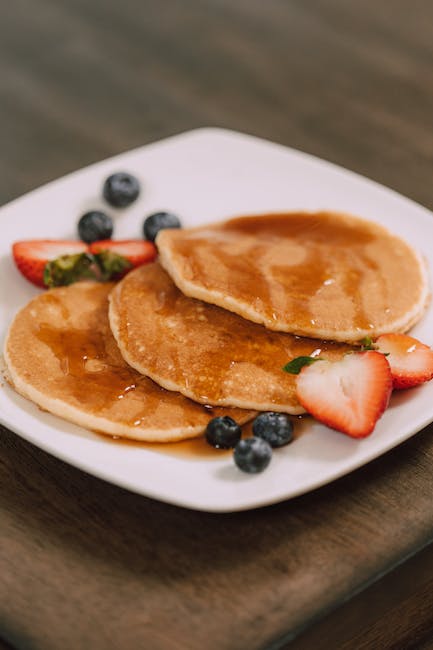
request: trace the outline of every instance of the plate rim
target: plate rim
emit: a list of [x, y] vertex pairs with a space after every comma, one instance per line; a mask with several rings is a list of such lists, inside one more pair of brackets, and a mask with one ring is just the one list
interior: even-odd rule
[[[0, 207], [0, 214], [6, 215], [12, 209], [18, 208], [22, 202], [27, 202], [39, 194], [48, 191], [61, 182], [67, 182], [73, 178], [99, 169], [140, 152], [160, 145], [169, 146], [175, 145], [182, 140], [199, 136], [212, 137], [254, 141], [259, 145], [264, 145], [286, 153], [289, 152], [310, 162], [343, 175], [351, 177], [363, 185], [367, 184], [391, 196], [401, 204], [402, 202], [412, 209], [416, 209], [418, 217], [429, 221], [431, 225], [433, 215], [428, 208], [390, 188], [370, 178], [310, 153], [247, 133], [219, 127], [207, 126], [180, 132], [134, 148], [74, 170], [56, 179], [51, 180], [8, 202]], [[224, 513], [248, 510], [264, 507], [283, 501], [290, 500], [331, 483], [369, 463], [411, 438], [433, 421], [433, 406], [431, 415], [424, 417], [411, 432], [406, 435], [398, 442], [387, 446], [367, 459], [360, 459], [358, 463], [346, 470], [342, 470], [331, 478], [324, 478], [312, 482], [311, 487], [276, 497], [260, 498], [256, 497], [249, 502], [242, 502], [228, 505], [198, 504], [176, 494], [169, 498], [158, 494], [158, 490], [147, 489], [141, 490], [131, 482], [117, 478], [113, 480], [109, 473], [87, 461], [71, 457], [60, 448], [54, 448], [43, 441], [36, 441], [18, 424], [12, 423], [4, 417], [0, 402], [0, 423], [8, 429], [30, 443], [64, 462], [100, 479], [136, 493], [180, 507], [207, 512]]]

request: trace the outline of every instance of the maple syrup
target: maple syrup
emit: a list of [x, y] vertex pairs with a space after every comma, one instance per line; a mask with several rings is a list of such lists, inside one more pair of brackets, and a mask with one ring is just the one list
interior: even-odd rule
[[182, 437], [204, 428], [211, 417], [224, 414], [246, 419], [250, 414], [238, 409], [221, 409], [197, 404], [177, 393], [165, 390], [127, 365], [121, 355], [108, 324], [108, 295], [113, 285], [78, 283], [70, 287], [55, 289], [40, 295], [20, 311], [10, 329], [7, 346], [8, 368], [13, 384], [22, 386], [20, 392], [32, 398], [40, 407], [85, 426], [87, 418], [91, 424], [93, 418], [103, 419], [122, 432], [137, 436]]
[[235, 218], [222, 223], [176, 232], [162, 232], [157, 242], [162, 262], [177, 284], [191, 296], [207, 300], [264, 325], [270, 329], [319, 338], [359, 341], [369, 333], [388, 330], [389, 323], [402, 318], [409, 318], [414, 305], [420, 314], [427, 298], [425, 274], [417, 254], [403, 241], [376, 224], [346, 215], [327, 212], [294, 212]]
[[300, 408], [295, 393], [295, 377], [282, 371], [283, 366], [292, 358], [317, 354], [331, 360], [339, 358], [354, 347], [272, 331], [221, 308], [189, 298], [182, 294], [159, 264], [151, 264], [136, 270], [123, 279], [113, 292], [110, 311], [119, 345], [129, 362], [144, 374], [154, 377], [161, 385], [169, 385], [200, 403], [233, 403], [257, 410], [281, 410], [293, 412]]
[[[122, 447], [130, 447], [152, 451], [166, 455], [182, 458], [189, 460], [216, 460], [224, 457], [229, 458], [233, 453], [233, 449], [216, 449], [207, 443], [204, 436], [179, 442], [163, 443], [147, 443], [124, 438], [110, 436], [103, 433], [95, 431], [104, 441]], [[293, 416], [294, 429], [293, 440], [295, 441], [305, 434], [308, 429], [308, 424], [311, 418], [306, 415]], [[242, 425], [242, 437], [245, 438], [253, 435], [252, 431], [253, 417], [250, 421]]]

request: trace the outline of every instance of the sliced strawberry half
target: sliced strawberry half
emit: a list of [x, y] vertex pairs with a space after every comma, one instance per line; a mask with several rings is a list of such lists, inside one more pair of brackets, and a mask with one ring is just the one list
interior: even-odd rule
[[90, 252], [95, 255], [107, 251], [126, 258], [134, 268], [154, 260], [157, 255], [157, 250], [154, 244], [145, 240], [103, 240], [92, 243], [89, 248]]
[[47, 263], [59, 257], [67, 255], [74, 255], [87, 252], [89, 247], [83, 242], [63, 240], [26, 240], [15, 242], [12, 247], [12, 253], [16, 266], [25, 278], [37, 286], [45, 288], [44, 277], [44, 271]]
[[387, 360], [390, 366], [393, 379], [393, 385], [395, 389], [403, 389], [415, 386], [430, 380], [433, 378], [433, 350], [415, 338], [407, 335], [390, 333], [379, 336], [374, 345], [378, 351], [387, 355]]
[[302, 406], [319, 421], [334, 429], [356, 438], [366, 437], [373, 432], [376, 423], [387, 407], [392, 390], [392, 380], [390, 368], [386, 357], [375, 350], [345, 355], [341, 360], [334, 362], [319, 360], [313, 364], [304, 366], [297, 378], [297, 396]]

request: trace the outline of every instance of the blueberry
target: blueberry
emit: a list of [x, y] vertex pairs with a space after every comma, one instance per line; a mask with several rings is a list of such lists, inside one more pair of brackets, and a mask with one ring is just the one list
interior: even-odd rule
[[78, 231], [80, 239], [87, 243], [91, 243], [97, 241], [111, 238], [113, 231], [113, 222], [111, 217], [100, 211], [91, 211], [84, 214], [80, 219], [78, 223]]
[[238, 468], [247, 473], [260, 473], [269, 465], [272, 455], [272, 449], [268, 442], [261, 438], [257, 437], [251, 437], [239, 441], [234, 450], [234, 461]]
[[103, 196], [108, 203], [115, 207], [126, 207], [133, 203], [137, 198], [140, 192], [140, 185], [138, 179], [127, 173], [114, 173], [106, 179], [103, 188]]
[[289, 443], [293, 440], [293, 422], [287, 414], [274, 412], [265, 412], [258, 415], [253, 422], [252, 430], [254, 435], [265, 440], [273, 447], [280, 447]]
[[233, 419], [228, 416], [224, 416], [222, 417], [216, 417], [209, 421], [205, 434], [206, 439], [209, 444], [217, 448], [228, 449], [236, 446], [241, 437], [241, 428]]
[[154, 241], [159, 231], [163, 229], [181, 228], [181, 223], [178, 217], [172, 213], [166, 212], [158, 212], [148, 216], [145, 220], [143, 226], [144, 238], [152, 242]]

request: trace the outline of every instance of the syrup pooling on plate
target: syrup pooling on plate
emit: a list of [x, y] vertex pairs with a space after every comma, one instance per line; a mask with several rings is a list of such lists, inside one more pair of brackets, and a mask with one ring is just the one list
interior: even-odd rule
[[[169, 444], [163, 443], [150, 443], [99, 434], [103, 438], [104, 442], [109, 442], [122, 448], [129, 447], [136, 449], [143, 449], [187, 460], [192, 460], [201, 461], [205, 460], [212, 461], [217, 461], [222, 459], [229, 460], [233, 454], [233, 449], [216, 449], [210, 445], [203, 436]], [[308, 415], [300, 415], [293, 418], [294, 427], [293, 434], [293, 439], [296, 440], [308, 433], [310, 418]], [[242, 425], [242, 437], [247, 438], [253, 436], [252, 427], [252, 419], [250, 421]]]
[[214, 415], [227, 414], [244, 421], [251, 417], [250, 413], [237, 410], [219, 409], [215, 411], [195, 403], [176, 393], [168, 392], [126, 365], [121, 356], [108, 324], [108, 295], [114, 285], [86, 282], [52, 290], [38, 296], [18, 313], [9, 331], [5, 349], [5, 357], [9, 374], [17, 391], [36, 402], [42, 408], [88, 428], [112, 434], [146, 440], [167, 441], [192, 437], [200, 434]]
[[346, 215], [326, 212], [314, 213], [299, 212], [238, 218], [213, 225], [179, 231], [161, 231], [156, 241], [162, 263], [177, 285], [185, 294], [218, 305], [274, 330], [332, 340], [359, 342], [364, 337], [394, 330], [406, 330], [420, 318], [427, 302], [428, 294], [425, 268], [418, 254], [406, 243], [377, 224]]

